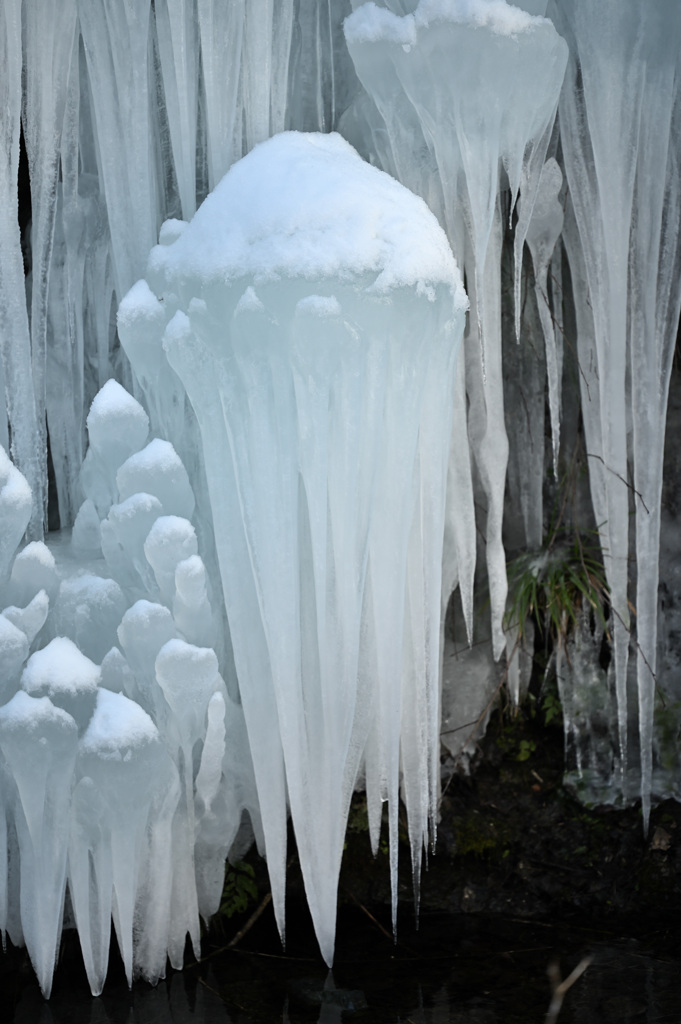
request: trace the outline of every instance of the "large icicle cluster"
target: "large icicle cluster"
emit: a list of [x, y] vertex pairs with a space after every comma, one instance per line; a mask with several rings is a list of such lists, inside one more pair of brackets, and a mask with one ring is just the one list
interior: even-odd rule
[[[500, 279], [502, 236], [501, 186], [510, 188], [512, 204], [521, 189], [523, 199], [515, 232], [518, 283], [524, 242], [552, 128], [567, 58], [567, 47], [550, 22], [504, 4], [459, 4], [421, 0], [412, 13], [399, 16], [370, 2], [358, 8], [344, 24], [348, 46], [366, 93], [358, 101], [363, 121], [357, 122], [359, 112], [349, 111], [342, 128], [361, 138], [365, 152], [373, 153], [372, 138], [379, 134], [386, 138], [392, 158], [389, 169], [430, 202], [447, 229], [454, 251], [464, 266], [471, 303], [465, 371], [458, 388], [466, 391], [469, 405], [467, 428], [471, 451], [486, 500], [486, 556], [490, 590], [494, 653], [498, 659], [505, 646], [503, 620], [507, 590], [502, 528], [508, 444], [505, 430], [501, 333]], [[462, 499], [473, 503], [471, 482], [455, 496], [449, 511], [455, 561], [445, 568], [449, 593], [460, 583], [464, 610], [471, 617], [476, 523], [470, 509], [464, 509]], [[458, 478], [470, 473], [468, 453], [455, 443], [452, 448]], [[367, 106], [367, 96], [376, 104], [373, 112]], [[463, 537], [462, 524], [470, 527]]]
[[[571, 56], [560, 106], [562, 147], [573, 214], [566, 239], [570, 260], [582, 287], [574, 293], [581, 320], [579, 334], [583, 418], [590, 460], [591, 491], [612, 598], [615, 666], [622, 775], [627, 771], [627, 665], [630, 641], [629, 601], [633, 598], [636, 611], [636, 657], [643, 810], [647, 824], [652, 782], [652, 738], [657, 648], [658, 566], [662, 469], [668, 390], [681, 301], [679, 278], [681, 267], [681, 57], [677, 42], [681, 35], [681, 9], [652, 2], [643, 8], [634, 2], [593, 6], [588, 0], [563, 0], [551, 8], [556, 24], [569, 43]], [[636, 597], [629, 586], [630, 509], [635, 511]]]
[[219, 627], [191, 518], [195, 499], [184, 468], [171, 444], [158, 438], [146, 443], [150, 421], [141, 406], [113, 379], [97, 394], [87, 420], [91, 443], [81, 472], [86, 499], [77, 516], [70, 543], [51, 551], [41, 542], [32, 542], [12, 557], [31, 514], [32, 498], [27, 482], [0, 448], [0, 507], [4, 519], [0, 568], [0, 815], [0, 929], [15, 945], [26, 944], [44, 995], [49, 995], [61, 932], [66, 889], [93, 994], [101, 992], [107, 971], [112, 917], [128, 980], [137, 974], [154, 982], [165, 974], [167, 956], [174, 967], [182, 967], [187, 934], [199, 954], [199, 914], [207, 920], [217, 908], [221, 894], [225, 857], [240, 826], [242, 807], [248, 804], [257, 828], [257, 802], [248, 798], [251, 774], [240, 709], [229, 699], [213, 648]]
[[[343, 118], [342, 127], [364, 153], [424, 196], [446, 226], [455, 253], [463, 263], [472, 300], [466, 363], [469, 442], [487, 503], [487, 555], [496, 653], [501, 651], [505, 577], [501, 530], [505, 468], [498, 268], [501, 245], [499, 176], [513, 199], [521, 187], [515, 236], [517, 332], [520, 318], [519, 288], [523, 241], [527, 239], [534, 267], [538, 309], [545, 342], [554, 472], [558, 475], [563, 337], [560, 236], [565, 202], [569, 213], [563, 233], [570, 265], [576, 309], [580, 386], [593, 502], [613, 604], [614, 672], [619, 739], [619, 768], [612, 769], [607, 759], [593, 775], [594, 794], [611, 769], [620, 774], [619, 789], [630, 797], [636, 789], [624, 780], [627, 770], [629, 606], [636, 607], [636, 648], [641, 792], [647, 821], [652, 780], [659, 534], [663, 447], [669, 377], [679, 314], [679, 99], [678, 16], [657, 3], [594, 4], [577, 0], [542, 5], [555, 24], [503, 3], [422, 1], [417, 4], [360, 5], [345, 23], [349, 48], [365, 90]], [[560, 90], [560, 147], [567, 184], [553, 155], [544, 162]], [[632, 509], [636, 517], [636, 592], [630, 591], [629, 520]], [[459, 531], [471, 515], [452, 507]], [[461, 584], [464, 612], [467, 607], [464, 580], [453, 570], [450, 581]], [[526, 480], [519, 493], [535, 490], [541, 520], [541, 493]], [[543, 460], [534, 459], [526, 474], [543, 474]], [[538, 520], [523, 509], [526, 525]], [[538, 544], [536, 527], [526, 541]], [[602, 703], [610, 704], [606, 683]]]
[[466, 298], [445, 235], [426, 205], [391, 178], [362, 161], [340, 136], [287, 133], [262, 144], [232, 168], [189, 224], [167, 224], [149, 260], [146, 279], [135, 285], [119, 307], [119, 333], [132, 363], [155, 405], [163, 376], [143, 372], [154, 344], [158, 362], [167, 360], [185, 386], [198, 421], [226, 609], [258, 789], [275, 911], [283, 935], [287, 798], [309, 903], [323, 956], [331, 964], [334, 944], [336, 894], [349, 802], [360, 772], [366, 784], [372, 841], [377, 849], [383, 801], [388, 800], [393, 891], [396, 910], [397, 837], [400, 778], [408, 813], [415, 880], [420, 874], [421, 853], [435, 824], [438, 775], [440, 600], [446, 473], [456, 351], [463, 331]]

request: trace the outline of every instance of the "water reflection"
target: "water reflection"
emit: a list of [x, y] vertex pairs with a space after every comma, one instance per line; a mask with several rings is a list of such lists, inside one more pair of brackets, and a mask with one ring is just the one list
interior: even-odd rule
[[130, 993], [124, 984], [106, 990], [100, 998], [92, 998], [86, 991], [62, 989], [47, 1003], [43, 1000], [38, 988], [31, 986], [25, 990], [15, 1010], [13, 1024], [233, 1024], [233, 1020], [221, 998], [204, 985], [192, 986], [185, 974], [175, 974], [170, 980], [160, 983], [156, 988], [135, 985]]
[[135, 985], [130, 993], [122, 978], [109, 981], [101, 998], [90, 998], [82, 973], [58, 968], [54, 996], [46, 1003], [29, 973], [1, 971], [0, 984], [4, 997], [14, 1008], [11, 1024], [315, 1024], [521, 1024], [543, 1023], [551, 996], [546, 967], [558, 956], [565, 977], [586, 953], [594, 957], [591, 966], [566, 994], [558, 1024], [664, 1024], [681, 1020], [679, 934], [657, 932], [636, 942], [601, 934], [553, 929], [526, 923], [442, 918], [423, 921], [420, 933], [406, 936], [402, 945], [394, 946], [376, 930], [349, 927], [340, 937], [335, 970], [329, 973], [304, 943], [290, 942], [286, 957], [278, 952], [218, 951], [154, 987]]

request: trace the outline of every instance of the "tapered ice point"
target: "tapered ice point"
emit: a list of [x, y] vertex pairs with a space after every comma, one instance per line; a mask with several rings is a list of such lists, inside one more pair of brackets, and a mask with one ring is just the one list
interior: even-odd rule
[[20, 690], [0, 711], [0, 750], [16, 787], [17, 796], [10, 809], [17, 835], [21, 863], [20, 888], [21, 923], [25, 940], [43, 995], [49, 998], [61, 931], [66, 880], [70, 798], [78, 738], [76, 721], [64, 709], [55, 706], [47, 696], [33, 697]]

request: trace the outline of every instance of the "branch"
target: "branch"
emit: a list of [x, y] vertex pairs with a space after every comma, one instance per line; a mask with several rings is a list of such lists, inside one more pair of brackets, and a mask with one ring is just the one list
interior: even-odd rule
[[608, 471], [614, 475], [639, 498], [647, 514], [651, 514], [641, 494], [632, 484], [606, 464], [605, 460], [598, 454], [586, 452], [587, 458], [594, 458], [600, 461]]
[[552, 998], [546, 1018], [546, 1024], [555, 1024], [563, 1002], [564, 997], [569, 988], [573, 985], [592, 963], [593, 957], [589, 956], [582, 959], [577, 966], [565, 980], [561, 980], [560, 969], [557, 961], [552, 961], [547, 970], [552, 988]]

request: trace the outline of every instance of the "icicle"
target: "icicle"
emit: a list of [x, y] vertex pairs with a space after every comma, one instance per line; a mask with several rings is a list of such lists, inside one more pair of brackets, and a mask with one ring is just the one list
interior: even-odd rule
[[78, 741], [78, 731], [75, 720], [47, 697], [33, 697], [20, 690], [0, 711], [0, 749], [16, 786], [16, 795], [11, 811], [18, 839], [21, 862], [21, 884], [20, 899], [22, 928], [27, 947], [44, 997], [49, 998], [62, 924], [63, 905], [66, 881], [70, 794]]
[[[548, 270], [551, 258], [563, 226], [563, 212], [559, 197], [563, 180], [562, 172], [555, 159], [551, 158], [544, 165], [538, 185], [533, 212], [526, 234], [526, 240], [532, 256], [538, 309], [545, 341], [547, 376], [552, 439], [554, 478], [558, 480], [558, 459], [560, 443], [560, 431], [563, 339], [556, 324], [549, 301], [548, 282]], [[524, 214], [525, 198], [520, 201], [520, 211]], [[517, 299], [516, 306], [519, 314]]]
[[147, 255], [157, 236], [158, 222], [157, 193], [151, 144], [151, 111], [149, 89], [149, 48], [150, 0], [110, 0], [106, 3], [93, 3], [89, 0], [78, 0], [78, 10], [92, 92], [92, 101], [98, 165], [107, 207], [116, 289], [119, 300], [143, 271]]
[[[46, 391], [48, 307], [49, 281], [58, 193], [59, 157], [70, 65], [76, 41], [76, 1], [68, 0], [57, 5], [49, 0], [24, 0], [23, 8], [25, 81], [24, 130], [31, 182], [32, 224], [31, 240], [32, 246], [31, 335], [32, 371], [39, 436], [39, 457], [46, 462]], [[47, 494], [43, 493], [44, 508], [35, 512], [39, 518], [46, 515]], [[68, 384], [65, 380], [60, 387], [67, 392]]]
[[[502, 527], [508, 448], [504, 417], [503, 380], [501, 358], [500, 262], [502, 238], [501, 214], [498, 207], [486, 263], [482, 297], [478, 295], [469, 283], [471, 306], [469, 317], [469, 342], [466, 346], [466, 376], [469, 402], [468, 415], [468, 432], [472, 452], [487, 503], [484, 526], [491, 611], [492, 645], [495, 661], [500, 658], [506, 646], [503, 625], [507, 594], [506, 558], [502, 540]], [[482, 343], [482, 326], [474, 313], [481, 310], [488, 327], [487, 337], [489, 354], [485, 375], [479, 356]]]
[[200, 38], [208, 151], [209, 189], [214, 188], [235, 160], [242, 156], [242, 98], [239, 92], [245, 12], [245, 0], [235, 0], [227, 4], [214, 0], [197, 0]]
[[245, 153], [271, 135], [284, 129], [288, 80], [288, 64], [293, 18], [293, 0], [249, 0], [246, 5], [241, 73], [242, 85]]
[[466, 377], [465, 358], [458, 360], [456, 375], [452, 435], [450, 446], [444, 533], [442, 583], [442, 619], [443, 625], [449, 599], [456, 587], [460, 588], [461, 600], [468, 641], [473, 642], [473, 598], [476, 557], [476, 535], [475, 516], [466, 412]]
[[357, 85], [350, 58], [344, 41], [342, 23], [347, 11], [346, 4], [337, 0], [299, 0], [296, 4], [296, 28], [291, 47], [291, 68], [286, 125], [301, 130], [318, 130], [327, 132], [338, 128], [339, 117], [348, 106]]
[[510, 443], [507, 476], [507, 508], [504, 525], [504, 533], [507, 549], [514, 553], [521, 550], [539, 551], [544, 539], [543, 507], [546, 383], [545, 347], [540, 343], [541, 329], [535, 290], [529, 287], [530, 274], [523, 275], [523, 291], [521, 295], [521, 326], [520, 341], [516, 339], [513, 321], [513, 300], [514, 275], [511, 246], [506, 242], [502, 254], [502, 307], [504, 390], [506, 428]]
[[0, 147], [2, 154], [0, 170], [0, 353], [4, 365], [5, 401], [11, 434], [12, 455], [19, 469], [25, 476], [33, 494], [34, 504], [29, 533], [32, 538], [41, 537], [44, 528], [43, 517], [46, 488], [46, 470], [43, 434], [39, 427], [32, 373], [31, 354], [23, 264], [18, 222], [17, 179], [18, 170], [21, 98], [21, 0], [7, 0], [0, 8], [0, 101], [3, 113], [0, 123]]
[[[622, 772], [626, 771], [627, 741], [627, 703], [626, 682], [629, 638], [628, 579], [628, 535], [629, 503], [625, 380], [627, 359], [626, 308], [629, 237], [640, 103], [636, 80], [638, 45], [634, 37], [623, 34], [626, 4], [618, 8], [615, 22], [601, 11], [588, 10], [581, 0], [571, 0], [554, 11], [554, 19], [570, 42], [571, 54], [560, 106], [563, 151], [569, 188], [581, 239], [593, 313], [599, 384], [599, 400], [603, 449], [606, 515], [602, 528], [604, 558], [614, 613], [613, 630]], [[613, 61], [604, 59], [604, 52], [616, 59], [623, 71], [616, 109], [611, 108]], [[588, 123], [590, 130], [588, 136], [582, 127]], [[578, 68], [581, 72], [581, 84], [577, 83]], [[607, 66], [608, 81], [602, 78]]]
[[[606, 568], [614, 612], [614, 642], [622, 773], [626, 771], [628, 629], [628, 525], [630, 505], [635, 507], [638, 575], [637, 599], [641, 599], [638, 676], [641, 741], [641, 784], [646, 826], [650, 803], [652, 718], [662, 449], [667, 386], [679, 300], [669, 303], [666, 275], [678, 264], [678, 235], [661, 216], [664, 203], [678, 205], [674, 97], [677, 51], [665, 43], [675, 35], [655, 5], [644, 8], [632, 1], [597, 10], [583, 0], [551, 5], [552, 16], [570, 43], [571, 57], [560, 107], [563, 152], [571, 197], [579, 230], [592, 308], [601, 423], [605, 522], [601, 527]], [[627, 407], [634, 401], [634, 493], [628, 484]], [[660, 245], [664, 253], [661, 279], [648, 254]], [[627, 395], [627, 364], [630, 368], [632, 396]], [[648, 126], [652, 109], [658, 113], [654, 129]], [[658, 412], [648, 432], [651, 408]], [[656, 281], [663, 284], [657, 296]]]
[[637, 585], [636, 606], [637, 674], [641, 755], [641, 792], [645, 828], [649, 821], [653, 766], [652, 747], [656, 673], [661, 491], [667, 400], [681, 301], [681, 290], [678, 286], [681, 263], [681, 100], [679, 47], [675, 44], [681, 33], [681, 11], [665, 9], [664, 17], [653, 17], [645, 23], [647, 47], [634, 197], [630, 256], [629, 336], [633, 417], [633, 450], [636, 524]]
[[196, 162], [198, 99], [198, 19], [195, 0], [158, 0], [155, 7], [158, 44], [171, 142], [183, 217], [189, 220], [196, 210]]
[[[426, 196], [431, 190], [425, 184], [435, 168], [445, 198], [443, 217], [455, 252], [464, 264], [471, 294], [470, 337], [481, 367], [478, 372], [467, 357], [466, 382], [470, 398], [469, 437], [487, 499], [486, 540], [495, 657], [500, 657], [505, 645], [502, 624], [506, 598], [505, 556], [501, 536], [505, 474], [508, 448], [504, 424], [501, 378], [500, 268], [502, 236], [498, 194], [500, 162], [506, 170], [513, 199], [522, 185], [528, 222], [552, 126], [567, 55], [566, 46], [549, 23], [503, 5], [491, 12], [484, 28], [453, 8], [444, 14], [423, 3], [403, 18], [369, 4], [356, 10], [345, 22], [346, 38], [360, 79], [374, 100], [392, 136], [392, 151], [412, 167], [406, 182]], [[418, 144], [425, 137], [426, 160]], [[525, 237], [522, 216], [518, 238]]]

